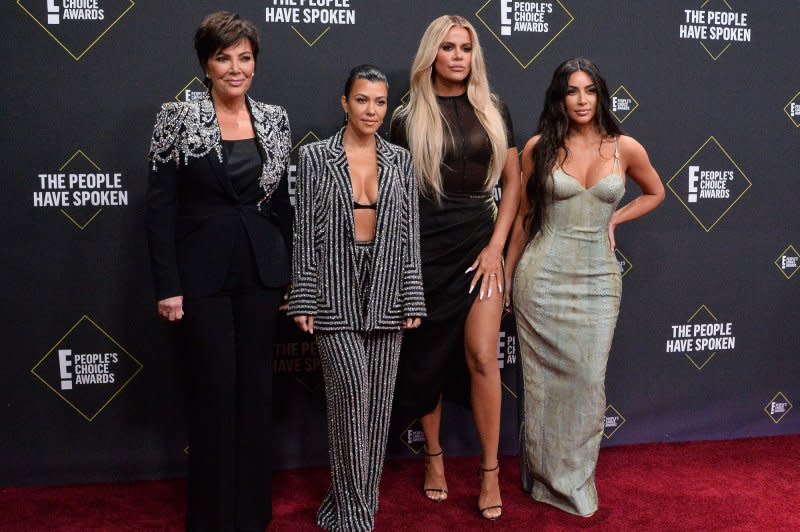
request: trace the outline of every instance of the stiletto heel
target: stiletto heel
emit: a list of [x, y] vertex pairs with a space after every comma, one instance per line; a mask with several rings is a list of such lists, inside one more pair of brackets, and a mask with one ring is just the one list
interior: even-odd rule
[[[501, 517], [502, 513], [502, 504], [498, 504], [481, 508], [479, 505], [478, 509], [480, 514], [485, 519], [493, 521], [497, 520]], [[478, 477], [482, 482], [484, 473], [498, 471], [499, 475], [499, 460], [497, 466], [490, 468], [486, 468], [481, 465], [478, 469]], [[493, 510], [498, 508], [501, 512], [498, 515], [494, 516], [487, 515], [487, 511]], [[498, 480], [498, 488], [499, 486], [499, 478]]]
[[[423, 494], [430, 500], [438, 503], [447, 499], [448, 492], [446, 488], [428, 488], [423, 485]], [[440, 448], [439, 452], [429, 453], [426, 446], [423, 451], [425, 458], [426, 471], [430, 461], [430, 458], [442, 456], [444, 451]]]

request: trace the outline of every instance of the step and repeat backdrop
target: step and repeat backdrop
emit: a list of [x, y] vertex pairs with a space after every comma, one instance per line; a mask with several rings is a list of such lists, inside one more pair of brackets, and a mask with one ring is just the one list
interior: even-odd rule
[[[195, 28], [207, 12], [230, 9], [257, 23], [263, 42], [251, 96], [288, 108], [295, 147], [333, 134], [341, 125], [340, 93], [350, 67], [367, 61], [381, 66], [389, 73], [392, 108], [407, 95], [409, 67], [426, 24], [443, 13], [459, 13], [474, 23], [486, 54], [492, 87], [509, 105], [520, 146], [533, 134], [552, 71], [564, 59], [579, 55], [594, 59], [610, 85], [613, 113], [623, 129], [644, 144], [668, 191], [659, 210], [616, 231], [624, 295], [607, 375], [604, 445], [747, 437], [800, 432], [800, 51], [800, 4], [795, 0], [546, 1], [478, 0], [169, 0], [7, 0], [0, 7], [5, 26], [2, 95], [2, 220], [0, 235], [3, 287], [0, 466], [0, 484], [53, 483], [182, 476], [187, 456], [183, 375], [187, 364], [176, 354], [171, 326], [157, 320], [143, 224], [148, 148], [154, 117], [162, 101], [192, 99], [204, 90], [192, 43]], [[283, 316], [275, 352], [275, 431], [272, 452], [281, 468], [320, 464], [327, 460], [323, 385], [315, 346]], [[503, 381], [502, 454], [516, 454], [520, 357], [512, 315], [504, 321], [497, 353]], [[442, 442], [449, 454], [475, 454], [478, 446], [470, 411], [446, 403]], [[396, 420], [390, 436], [390, 457], [419, 455], [423, 441], [418, 420]], [[639, 192], [631, 181], [625, 202]]]

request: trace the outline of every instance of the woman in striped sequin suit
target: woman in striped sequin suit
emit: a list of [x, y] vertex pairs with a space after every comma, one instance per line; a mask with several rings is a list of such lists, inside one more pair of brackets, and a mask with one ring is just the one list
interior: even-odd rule
[[376, 133], [386, 114], [388, 90], [386, 76], [373, 66], [363, 65], [352, 70], [341, 101], [348, 118], [347, 125], [331, 138], [301, 147], [298, 175], [293, 264], [293, 281], [288, 313], [303, 331], [314, 333], [321, 360], [327, 400], [328, 434], [332, 484], [318, 512], [317, 525], [328, 530], [357, 531], [372, 530], [378, 506], [378, 485], [382, 469], [403, 328], [415, 328], [426, 314], [420, 268], [417, 190], [409, 152], [382, 140]]

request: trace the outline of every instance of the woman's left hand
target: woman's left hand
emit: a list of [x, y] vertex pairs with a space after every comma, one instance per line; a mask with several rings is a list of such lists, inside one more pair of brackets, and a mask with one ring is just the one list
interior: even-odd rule
[[413, 329], [418, 327], [421, 323], [421, 318], [417, 317], [405, 317], [403, 324], [403, 329]]
[[480, 281], [480, 288], [479, 299], [490, 298], [496, 289], [498, 294], [503, 294], [503, 286], [502, 247], [496, 247], [490, 244], [483, 249], [471, 266], [464, 273], [468, 273], [474, 270], [475, 272], [470, 285], [469, 293], [471, 293]]

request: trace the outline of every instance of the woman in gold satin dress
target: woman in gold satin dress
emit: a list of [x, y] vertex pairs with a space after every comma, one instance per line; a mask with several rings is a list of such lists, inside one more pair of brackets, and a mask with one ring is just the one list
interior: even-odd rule
[[[621, 133], [609, 110], [609, 91], [595, 64], [585, 58], [568, 59], [556, 69], [546, 95], [536, 135], [528, 141], [521, 156], [524, 192], [507, 253], [507, 267], [515, 270], [513, 280], [513, 303], [520, 342], [524, 387], [523, 451], [532, 480], [531, 497], [573, 514], [590, 517], [598, 508], [594, 476], [602, 435], [605, 404], [604, 379], [621, 297], [621, 276], [614, 254], [614, 231], [617, 225], [651, 212], [664, 198], [664, 188], [643, 147], [634, 139]], [[641, 188], [641, 195], [618, 210], [617, 206], [625, 192], [626, 174]]]

